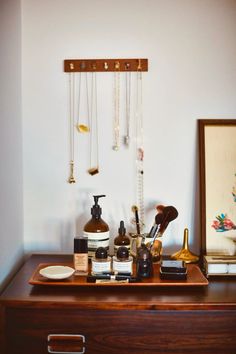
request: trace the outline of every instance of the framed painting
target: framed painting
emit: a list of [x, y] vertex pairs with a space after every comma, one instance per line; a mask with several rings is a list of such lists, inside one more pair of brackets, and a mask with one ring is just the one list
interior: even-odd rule
[[200, 206], [201, 228], [202, 251], [203, 255], [214, 255], [231, 256], [236, 255], [236, 119], [206, 119], [198, 120], [199, 142], [200, 183]]

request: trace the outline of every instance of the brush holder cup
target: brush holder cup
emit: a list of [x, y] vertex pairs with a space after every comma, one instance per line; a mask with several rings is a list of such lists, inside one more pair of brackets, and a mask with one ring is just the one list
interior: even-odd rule
[[[162, 241], [160, 239], [156, 239], [153, 244], [151, 248], [152, 261], [156, 263], [159, 262], [160, 262], [162, 255]], [[147, 247], [149, 246], [147, 243]]]
[[130, 239], [131, 237], [130, 246], [130, 253], [135, 259], [137, 256], [137, 251], [141, 246], [141, 244], [146, 242], [146, 238], [148, 234], [146, 233], [141, 234], [133, 233], [129, 233]]

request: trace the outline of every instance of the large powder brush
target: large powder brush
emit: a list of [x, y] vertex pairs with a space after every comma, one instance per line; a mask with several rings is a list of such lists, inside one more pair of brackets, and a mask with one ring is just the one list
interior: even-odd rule
[[156, 225], [160, 225], [158, 231], [154, 237], [152, 241], [149, 245], [149, 249], [151, 249], [156, 239], [162, 236], [167, 228], [170, 222], [176, 219], [178, 215], [178, 212], [176, 208], [172, 206], [167, 206], [162, 208], [158, 211], [160, 211], [155, 217], [155, 223]]
[[166, 208], [165, 206], [161, 214], [156, 214], [158, 215], [162, 215], [162, 220], [160, 224], [159, 230], [158, 232], [159, 236], [162, 236], [168, 226], [170, 222], [176, 219], [178, 215], [178, 212], [176, 208], [172, 206], [167, 206]]

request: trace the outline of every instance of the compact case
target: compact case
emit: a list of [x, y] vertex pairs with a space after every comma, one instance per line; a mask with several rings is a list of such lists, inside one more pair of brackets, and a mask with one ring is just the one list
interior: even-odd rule
[[183, 280], [187, 279], [187, 269], [186, 265], [184, 261], [176, 261], [168, 260], [164, 260], [161, 262], [160, 271], [160, 278], [164, 280]]

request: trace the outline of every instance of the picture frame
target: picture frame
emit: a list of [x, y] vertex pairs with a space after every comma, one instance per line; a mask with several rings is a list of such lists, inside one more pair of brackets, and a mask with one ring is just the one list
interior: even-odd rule
[[201, 251], [202, 255], [236, 256], [236, 119], [198, 119], [199, 153], [200, 185], [200, 213], [201, 235]]

